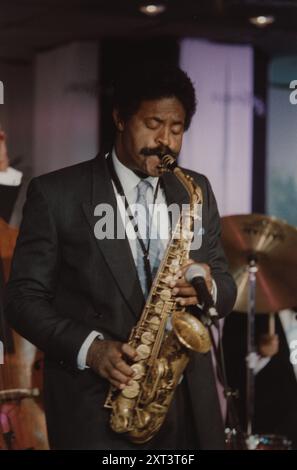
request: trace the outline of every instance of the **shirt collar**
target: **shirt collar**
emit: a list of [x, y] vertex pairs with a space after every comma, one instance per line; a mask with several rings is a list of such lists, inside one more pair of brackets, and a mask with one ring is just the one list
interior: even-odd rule
[[[116, 154], [115, 148], [113, 148], [112, 153], [112, 159], [115, 171], [118, 177], [123, 189], [125, 194], [127, 194], [131, 191], [135, 189], [139, 182], [142, 179], [138, 176], [131, 170], [122, 163], [118, 158]], [[152, 184], [153, 190], [156, 188], [159, 178], [150, 176], [145, 179]]]

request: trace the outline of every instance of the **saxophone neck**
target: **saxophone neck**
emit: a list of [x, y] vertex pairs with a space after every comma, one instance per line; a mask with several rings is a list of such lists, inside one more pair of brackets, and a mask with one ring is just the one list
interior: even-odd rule
[[178, 166], [176, 158], [168, 154], [164, 154], [166, 155], [160, 156], [161, 160], [161, 167], [163, 172], [170, 172], [174, 174], [184, 187], [188, 193], [190, 200], [190, 206], [194, 206], [196, 204], [203, 204], [203, 199], [202, 192], [200, 186], [195, 182], [193, 178]]

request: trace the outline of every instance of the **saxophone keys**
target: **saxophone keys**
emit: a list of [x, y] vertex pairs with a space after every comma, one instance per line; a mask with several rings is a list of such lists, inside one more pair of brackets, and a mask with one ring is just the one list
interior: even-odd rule
[[183, 238], [187, 241], [191, 241], [193, 237], [193, 232], [187, 229], [184, 229], [183, 232]]
[[137, 381], [135, 380], [131, 380], [127, 386], [122, 390], [122, 395], [126, 398], [132, 399], [136, 397], [139, 393], [140, 389], [140, 387]]
[[[157, 314], [161, 314], [163, 310], [164, 306], [164, 302], [163, 301], [159, 301], [154, 305], [154, 309]], [[152, 321], [154, 319], [159, 320], [158, 317], [154, 317], [150, 320]], [[153, 322], [158, 324], [156, 325], [159, 326], [159, 321], [157, 322]]]
[[172, 264], [169, 268], [169, 272], [172, 274], [176, 274], [179, 270], [180, 269], [179, 265], [175, 266], [172, 266]]
[[150, 355], [151, 351], [151, 349], [148, 345], [144, 344], [140, 344], [136, 349], [137, 355], [139, 361], [146, 359]]
[[173, 274], [175, 274], [179, 271], [180, 267], [180, 258], [178, 255], [176, 258], [171, 261], [169, 268], [169, 272]]
[[[157, 316], [153, 316], [148, 322], [151, 329], [155, 331], [157, 331], [159, 329], [160, 323], [160, 318]], [[162, 310], [158, 313], [161, 313], [163, 309], [164, 303], [163, 301], [162, 304]], [[158, 304], [160, 303], [159, 301]], [[156, 306], [155, 309], [156, 311]]]
[[167, 289], [163, 289], [160, 293], [160, 296], [161, 300], [165, 301], [165, 302], [171, 299], [171, 290]]
[[134, 378], [132, 379], [137, 381], [141, 379], [145, 373], [145, 369], [143, 365], [144, 364], [138, 363], [134, 364], [131, 367], [134, 373], [133, 377]]
[[148, 345], [154, 342], [155, 337], [154, 336], [151, 332], [147, 331], [148, 332], [144, 332], [141, 336], [141, 342], [146, 345]]

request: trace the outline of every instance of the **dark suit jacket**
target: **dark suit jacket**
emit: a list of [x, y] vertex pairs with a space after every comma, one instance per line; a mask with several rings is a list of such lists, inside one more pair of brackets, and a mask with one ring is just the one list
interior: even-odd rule
[[[126, 341], [143, 308], [144, 300], [133, 259], [127, 239], [95, 239], [94, 226], [98, 219], [94, 214], [94, 209], [98, 203], [110, 203], [116, 211], [116, 200], [105, 158], [101, 155], [95, 159], [33, 179], [30, 185], [12, 267], [12, 272], [7, 293], [7, 317], [12, 326], [21, 334], [45, 352], [45, 399], [49, 436], [52, 446], [56, 448], [107, 449], [136, 448], [121, 436], [115, 434], [110, 430], [108, 421], [109, 413], [103, 406], [109, 387], [108, 383], [90, 370], [78, 371], [77, 366], [77, 356], [82, 343], [93, 329], [102, 332], [107, 339]], [[223, 446], [222, 426], [210, 354], [193, 354], [187, 373], [194, 416], [201, 448], [219, 448]], [[218, 288], [218, 311], [223, 315], [231, 310], [235, 299], [236, 290], [233, 280], [227, 272], [226, 262], [219, 240], [220, 226], [216, 203], [208, 181], [204, 176], [192, 173], [204, 193], [203, 222], [205, 232], [201, 249], [190, 254], [195, 260], [209, 263]], [[187, 193], [173, 174], [164, 175], [164, 187], [168, 203], [188, 201]]]

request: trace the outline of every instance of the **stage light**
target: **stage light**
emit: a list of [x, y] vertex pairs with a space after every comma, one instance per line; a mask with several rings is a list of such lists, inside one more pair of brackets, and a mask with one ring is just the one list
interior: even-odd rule
[[141, 5], [139, 8], [140, 11], [148, 16], [156, 16], [162, 13], [166, 10], [166, 6], [163, 4], [156, 4], [150, 3], [152, 4], [147, 3], [149, 4]]
[[249, 18], [250, 23], [257, 27], [262, 28], [266, 27], [274, 23], [275, 21], [275, 17], [271, 15], [264, 15], [262, 16], [258, 16]]

